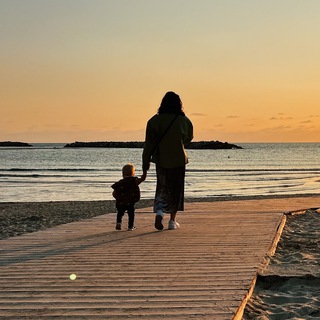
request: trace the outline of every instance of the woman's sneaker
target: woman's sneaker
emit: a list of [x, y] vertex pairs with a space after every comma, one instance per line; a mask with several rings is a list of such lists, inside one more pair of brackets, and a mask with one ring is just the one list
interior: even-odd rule
[[180, 227], [180, 224], [177, 222], [173, 220], [170, 220], [168, 225], [168, 229], [170, 230], [174, 230]]
[[155, 223], [154, 225], [157, 230], [163, 230], [163, 223], [162, 225], [163, 216], [159, 214], [157, 214], [155, 218]]
[[133, 231], [137, 228], [133, 226], [134, 227], [128, 227], [128, 231]]

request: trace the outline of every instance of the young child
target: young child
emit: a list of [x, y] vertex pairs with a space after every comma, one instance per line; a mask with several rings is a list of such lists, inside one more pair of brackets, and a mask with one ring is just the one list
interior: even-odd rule
[[116, 226], [116, 230], [121, 230], [122, 217], [127, 210], [128, 216], [128, 231], [133, 231], [135, 228], [134, 224], [135, 214], [135, 203], [140, 200], [140, 193], [139, 184], [145, 180], [147, 174], [143, 174], [140, 178], [134, 176], [135, 172], [135, 168], [133, 164], [129, 163], [122, 167], [122, 172], [123, 178], [111, 186], [114, 190], [113, 192], [113, 196], [116, 200], [117, 215]]

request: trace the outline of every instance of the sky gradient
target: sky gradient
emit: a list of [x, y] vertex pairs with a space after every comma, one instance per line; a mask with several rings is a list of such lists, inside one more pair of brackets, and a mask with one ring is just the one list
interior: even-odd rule
[[194, 124], [195, 141], [204, 140], [216, 140], [232, 142], [320, 142], [320, 0], [271, 0], [267, 1], [191, 0], [0, 0], [0, 90], [1, 94], [0, 141], [47, 142], [102, 141], [144, 141], [146, 122], [157, 110], [164, 94], [168, 91], [174, 91], [180, 95], [187, 115]]

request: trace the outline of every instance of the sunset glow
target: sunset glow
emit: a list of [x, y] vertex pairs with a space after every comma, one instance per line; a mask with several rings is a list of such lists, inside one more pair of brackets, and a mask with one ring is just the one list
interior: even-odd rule
[[320, 135], [320, 26], [319, 22], [320, 2], [315, 0], [275, 1], [160, 0], [104, 0], [59, 1], [47, 0], [1, 0], [0, 5], [1, 72], [0, 76], [1, 98], [0, 141], [50, 142], [97, 141], [140, 141], [144, 139], [146, 121], [155, 113], [165, 92], [171, 90], [179, 94], [183, 102], [185, 111], [194, 124], [195, 140], [216, 140], [232, 142], [318, 142]]

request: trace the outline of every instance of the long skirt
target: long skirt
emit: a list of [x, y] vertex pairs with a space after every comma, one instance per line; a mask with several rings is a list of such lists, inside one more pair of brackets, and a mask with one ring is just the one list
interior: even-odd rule
[[164, 168], [157, 166], [156, 167], [157, 183], [156, 188], [156, 192], [154, 204], [154, 212], [161, 210], [166, 213], [174, 213], [178, 211], [184, 211], [184, 193], [185, 171], [185, 166], [180, 167], [176, 168]]

